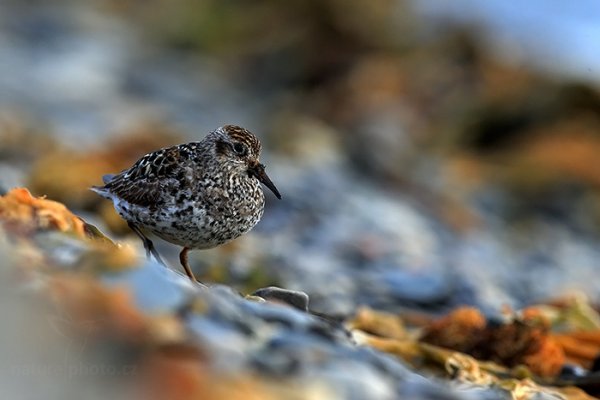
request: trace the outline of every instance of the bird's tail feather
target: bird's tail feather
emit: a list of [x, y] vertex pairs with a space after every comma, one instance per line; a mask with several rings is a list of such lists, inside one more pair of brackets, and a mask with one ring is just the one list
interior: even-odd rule
[[[111, 198], [111, 194], [109, 189], [104, 186], [92, 186], [90, 189], [101, 196], [106, 198], [109, 199]], [[113, 174], [105, 174], [107, 175], [103, 175], [102, 179], [104, 184], [106, 185], [114, 179], [115, 175]]]
[[103, 183], [106, 184], [107, 184], [112, 181], [115, 176], [115, 174], [106, 174], [102, 176]]
[[91, 190], [103, 197], [110, 199], [110, 194], [109, 190], [102, 186], [93, 186], [89, 188]]

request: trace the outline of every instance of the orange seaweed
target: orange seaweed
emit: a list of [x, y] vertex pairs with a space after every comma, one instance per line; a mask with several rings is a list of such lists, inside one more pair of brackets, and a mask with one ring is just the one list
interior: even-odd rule
[[0, 196], [0, 221], [7, 231], [25, 236], [28, 236], [39, 231], [54, 230], [67, 233], [71, 233], [82, 238], [86, 237], [85, 228], [85, 223], [78, 217], [68, 210], [66, 206], [60, 203], [40, 197], [33, 197], [27, 189], [23, 188], [14, 188], [4, 196]]

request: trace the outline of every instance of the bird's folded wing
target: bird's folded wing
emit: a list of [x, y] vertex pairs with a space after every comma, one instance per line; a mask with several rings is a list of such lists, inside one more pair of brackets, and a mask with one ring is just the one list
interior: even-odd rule
[[131, 181], [122, 179], [115, 179], [109, 183], [111, 193], [121, 199], [131, 204], [146, 207], [159, 206], [164, 200], [164, 196], [161, 196], [164, 190], [164, 183], [162, 183], [156, 179], [143, 179], [135, 181]]
[[176, 191], [180, 183], [176, 176], [178, 169], [176, 163], [177, 157], [176, 148], [167, 148], [144, 156], [129, 169], [118, 174], [103, 187], [109, 190], [112, 194], [132, 204], [145, 207], [158, 206], [164, 202], [169, 193]]

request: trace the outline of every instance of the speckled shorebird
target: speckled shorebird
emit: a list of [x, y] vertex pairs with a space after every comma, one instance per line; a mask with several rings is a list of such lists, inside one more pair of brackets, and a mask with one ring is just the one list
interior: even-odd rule
[[265, 199], [260, 183], [262, 183], [281, 199], [280, 193], [265, 172], [265, 166], [259, 162], [261, 147], [259, 140], [248, 130], [235, 125], [226, 125], [209, 133], [203, 140], [161, 149], [143, 156], [131, 167], [116, 175], [103, 176], [104, 186], [95, 186], [91, 189], [113, 202], [115, 209], [142, 241], [148, 257], [152, 254], [159, 263], [166, 265], [145, 233], [150, 232], [169, 242], [183, 247], [179, 260], [190, 280], [197, 281], [188, 263], [188, 251], [192, 249], [208, 249], [228, 242], [251, 230], [261, 218], [264, 210]]

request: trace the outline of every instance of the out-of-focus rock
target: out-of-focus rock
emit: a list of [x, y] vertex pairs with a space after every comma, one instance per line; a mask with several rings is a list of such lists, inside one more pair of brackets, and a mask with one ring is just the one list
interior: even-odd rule
[[87, 223], [70, 211], [61, 203], [43, 198], [34, 198], [26, 188], [16, 188], [0, 198], [0, 223], [9, 240], [23, 238], [29, 240], [17, 242], [17, 250], [22, 253], [29, 254], [39, 261], [34, 263], [28, 263], [30, 268], [48, 263], [70, 268], [75, 266], [82, 270], [110, 270], [115, 271], [129, 268], [138, 264], [138, 254], [133, 247], [125, 245], [116, 245], [95, 227]]
[[13, 234], [29, 236], [39, 231], [52, 230], [57, 230], [64, 233], [72, 234], [81, 238], [86, 237], [85, 223], [78, 217], [73, 214], [61, 203], [43, 198], [34, 198], [26, 188], [18, 188], [12, 190], [5, 195], [0, 197], [0, 219], [5, 229]]
[[263, 288], [259, 289], [252, 293], [253, 296], [257, 296], [268, 301], [280, 302], [281, 303], [286, 304], [303, 311], [308, 311], [309, 298], [306, 293], [299, 291], [284, 289], [270, 286], [272, 287]]
[[124, 288], [106, 289], [89, 277], [82, 277], [63, 275], [54, 277], [50, 283], [48, 290], [50, 297], [60, 310], [72, 320], [81, 322], [81, 324], [75, 324], [75, 328], [86, 331], [77, 334], [85, 334], [97, 338], [115, 335], [118, 339], [141, 344], [146, 336], [148, 322], [146, 317], [134, 306], [130, 293]]

